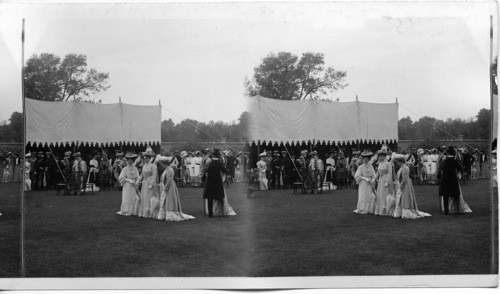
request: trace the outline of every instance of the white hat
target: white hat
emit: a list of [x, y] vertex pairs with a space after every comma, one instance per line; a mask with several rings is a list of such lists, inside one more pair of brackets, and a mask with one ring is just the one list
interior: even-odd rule
[[24, 156], [27, 157], [31, 157], [31, 153], [28, 153]]
[[154, 153], [151, 147], [149, 145], [146, 150], [142, 155], [145, 156], [150, 156], [150, 157], [154, 156]]
[[263, 157], [267, 156], [266, 152], [264, 152], [260, 154], [259, 157]]

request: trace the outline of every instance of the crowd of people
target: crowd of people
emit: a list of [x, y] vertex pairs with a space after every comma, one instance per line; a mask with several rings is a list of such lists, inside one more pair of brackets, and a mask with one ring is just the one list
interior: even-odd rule
[[[57, 184], [65, 184], [65, 190], [67, 194], [81, 194], [87, 183], [94, 185], [95, 190], [121, 190], [119, 179], [120, 172], [126, 165], [124, 153], [119, 150], [115, 150], [112, 157], [102, 150], [94, 150], [84, 161], [84, 155], [79, 152], [66, 151], [60, 156], [49, 151], [45, 152], [41, 151], [32, 154], [28, 152], [26, 156], [26, 162], [24, 170], [26, 174], [25, 191], [36, 190], [45, 190], [56, 189]], [[200, 151], [185, 151], [173, 150], [166, 154], [173, 159], [170, 164], [175, 171], [174, 179], [178, 185], [185, 186], [202, 187], [201, 167], [209, 149], [204, 149]], [[245, 170], [248, 163], [248, 153], [237, 152], [235, 157], [232, 151], [226, 150], [220, 153], [228, 172], [224, 179], [229, 182], [242, 182], [245, 178]], [[8, 164], [5, 169], [13, 182], [17, 170], [19, 175], [18, 182], [22, 181], [21, 164]], [[143, 160], [138, 160], [136, 166], [140, 169], [145, 164]], [[12, 162], [16, 163], [15, 158], [12, 154]]]
[[[441, 205], [440, 209], [444, 214], [457, 213], [468, 213], [472, 211], [464, 200], [460, 184], [469, 179], [489, 178], [489, 164], [485, 150], [469, 150], [465, 148], [456, 148], [449, 146], [443, 146], [431, 150], [415, 149], [404, 151], [399, 154], [390, 150], [385, 144], [381, 149], [374, 154], [368, 150], [361, 152], [355, 149], [346, 157], [343, 150], [336, 151], [332, 150], [326, 155], [326, 160], [319, 158], [316, 151], [310, 152], [303, 150], [298, 157], [286, 150], [281, 152], [275, 151], [271, 153], [265, 152], [261, 153], [255, 169], [255, 177], [260, 190], [285, 188], [297, 182], [302, 186], [303, 192], [315, 193], [323, 187], [325, 183], [331, 183], [339, 188], [348, 188], [354, 184], [358, 190], [358, 203], [357, 208], [354, 212], [362, 214], [370, 214], [413, 219], [431, 215], [425, 212], [419, 211], [413, 186], [413, 182], [439, 185], [439, 193]], [[496, 149], [492, 152], [493, 176], [493, 182], [496, 187]]]
[[206, 200], [206, 212], [210, 217], [235, 215], [234, 211], [228, 202], [222, 183], [227, 181], [234, 182], [243, 181], [245, 164], [248, 164], [247, 153], [239, 152], [234, 156], [231, 150], [220, 151], [214, 148], [214, 152], [207, 148], [200, 151], [189, 152], [174, 150], [163, 155], [154, 153], [149, 146], [146, 151], [138, 154], [131, 152], [124, 153], [116, 149], [112, 157], [102, 150], [96, 150], [88, 156], [89, 160], [83, 160], [83, 154], [78, 152], [65, 151], [61, 159], [56, 153], [40, 151], [32, 154], [28, 152], [25, 156], [25, 191], [56, 189], [57, 185], [63, 185], [65, 194], [81, 195], [91, 183], [93, 191], [116, 190], [122, 191], [122, 205], [118, 214], [127, 216], [134, 215], [141, 217], [171, 221], [192, 220], [192, 216], [182, 213], [177, 185], [197, 187], [203, 187], [203, 196]]
[[[126, 165], [122, 169], [118, 178], [119, 182], [123, 187], [122, 192], [122, 201], [120, 209], [117, 214], [124, 216], [135, 216], [143, 218], [150, 218], [169, 221], [183, 221], [195, 218], [182, 212], [179, 192], [175, 178], [177, 173], [176, 156], [154, 155], [153, 150], [149, 148], [139, 156], [132, 152], [128, 152], [125, 156]], [[204, 185], [203, 194], [204, 202], [206, 206], [209, 218], [216, 216], [225, 217], [236, 214], [227, 199], [227, 195], [223, 185], [223, 175], [229, 175], [227, 159], [217, 148], [213, 152], [208, 149], [203, 149], [203, 157], [200, 164], [200, 182]], [[139, 169], [137, 164], [143, 162]]]
[[[417, 183], [438, 184], [437, 178], [438, 162], [445, 156], [444, 153], [446, 146], [436, 148], [428, 149], [419, 148], [421, 149], [412, 148], [401, 153], [404, 155], [411, 172], [412, 179]], [[466, 147], [461, 148], [456, 148], [456, 159], [461, 167], [461, 170], [459, 174], [460, 180], [464, 183], [468, 180], [475, 180], [483, 178], [490, 178], [489, 163], [486, 153], [486, 150], [470, 149]]]
[[22, 172], [23, 168], [22, 166], [23, 161], [19, 154], [19, 153], [8, 152], [3, 156], [0, 151], [0, 183], [17, 183], [22, 182], [23, 177]]
[[326, 160], [323, 160], [316, 151], [309, 152], [303, 149], [297, 157], [293, 152], [289, 153], [287, 150], [279, 151], [276, 150], [272, 152], [264, 152], [259, 155], [259, 160], [253, 170], [254, 178], [259, 184], [259, 189], [262, 190], [292, 187], [293, 183], [300, 182], [304, 192], [316, 193], [322, 186], [321, 182], [327, 182], [339, 188], [349, 188], [354, 182], [354, 175], [351, 170], [356, 170], [358, 163], [357, 159], [360, 152], [355, 149], [349, 156], [345, 156], [344, 151], [331, 150], [326, 156]]

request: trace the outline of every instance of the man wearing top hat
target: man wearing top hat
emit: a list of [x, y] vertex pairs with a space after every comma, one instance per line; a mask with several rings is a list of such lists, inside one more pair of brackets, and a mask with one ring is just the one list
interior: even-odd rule
[[208, 168], [212, 160], [211, 158], [211, 154], [210, 149], [206, 148], [204, 149], [202, 149], [202, 160], [200, 168], [201, 183], [202, 187], [205, 183], [206, 179], [205, 175]]
[[457, 172], [460, 172], [462, 170], [462, 166], [457, 162], [455, 151], [453, 147], [449, 146], [446, 150], [446, 159], [442, 163], [439, 170], [438, 175], [440, 181], [439, 186], [439, 193], [441, 210], [442, 210], [446, 216], [450, 213], [449, 208], [449, 198], [453, 198], [458, 199], [461, 193], [459, 185], [457, 176]]
[[235, 170], [238, 163], [236, 158], [233, 156], [231, 151], [229, 151], [227, 152], [226, 161], [227, 161], [226, 165], [228, 172], [229, 177], [230, 175], [231, 182], [234, 182], [235, 174]]
[[272, 189], [279, 189], [280, 187], [281, 168], [282, 162], [281, 158], [279, 155], [279, 151], [275, 150], [273, 152], [273, 156], [271, 160], [271, 183], [269, 188]]
[[293, 165], [292, 161], [288, 155], [287, 151], [285, 150], [281, 151], [282, 159], [281, 157], [282, 163], [281, 161], [282, 170], [283, 188], [285, 188], [292, 185], [291, 180], [291, 175], [293, 167]]
[[58, 170], [56, 162], [54, 157], [53, 157], [51, 152], [46, 152], [46, 161], [47, 165], [46, 174], [46, 179], [47, 189], [50, 189], [56, 185], [56, 176], [58, 172]]
[[35, 176], [36, 178], [35, 183], [34, 190], [43, 190], [45, 186], [45, 175], [47, 167], [47, 161], [42, 151], [38, 151], [37, 156], [38, 156], [35, 163]]
[[219, 149], [214, 149], [213, 156], [212, 160], [207, 164], [206, 168], [203, 172], [204, 177], [206, 177], [206, 183], [205, 188], [203, 194], [203, 198], [207, 200], [208, 213], [210, 218], [214, 217], [213, 216], [213, 201], [218, 201], [220, 205], [222, 211], [224, 211], [224, 202], [223, 200], [225, 197], [222, 178], [222, 174], [227, 174], [227, 169], [225, 168], [220, 160], [221, 155]]

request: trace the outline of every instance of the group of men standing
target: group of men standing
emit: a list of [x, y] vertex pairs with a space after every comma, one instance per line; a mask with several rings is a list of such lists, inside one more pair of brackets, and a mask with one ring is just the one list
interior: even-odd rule
[[[276, 150], [270, 153], [264, 152], [259, 155], [260, 160], [257, 165], [258, 176], [260, 183], [265, 176], [266, 182], [265, 189], [277, 189], [291, 187], [294, 182], [300, 182], [304, 184], [304, 189], [307, 191], [311, 190], [313, 192], [319, 188], [321, 182], [327, 181], [340, 187], [348, 187], [350, 182], [351, 177], [350, 172], [351, 168], [350, 164], [356, 165], [361, 163], [351, 158], [357, 158], [358, 151], [353, 148], [353, 152], [346, 157], [343, 150], [331, 150], [326, 154], [326, 158], [320, 158], [317, 151], [308, 152], [307, 150], [302, 150], [297, 158], [293, 152], [288, 154], [287, 150], [278, 151]], [[356, 170], [357, 166], [352, 168]]]

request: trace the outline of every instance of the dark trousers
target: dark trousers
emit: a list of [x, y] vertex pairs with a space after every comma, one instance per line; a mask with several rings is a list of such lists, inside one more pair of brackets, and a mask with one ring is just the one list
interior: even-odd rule
[[271, 188], [275, 188], [279, 189], [280, 187], [280, 183], [281, 171], [277, 169], [273, 171], [272, 175]]
[[208, 210], [209, 217], [213, 217], [213, 201], [218, 201], [223, 211], [223, 203], [222, 199], [215, 199], [207, 198], [207, 202]]
[[440, 196], [443, 198], [444, 213], [445, 215], [449, 215], [449, 197], [444, 196]]
[[45, 172], [43, 171], [38, 171], [36, 175], [36, 189], [39, 190], [43, 190], [44, 186], [44, 182]]

